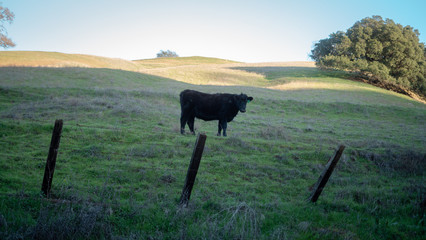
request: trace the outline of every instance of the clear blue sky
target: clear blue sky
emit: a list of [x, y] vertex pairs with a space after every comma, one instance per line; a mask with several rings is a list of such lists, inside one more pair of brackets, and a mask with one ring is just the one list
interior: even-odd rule
[[158, 51], [170, 49], [181, 56], [201, 56], [221, 58], [247, 62], [290, 61], [302, 61], [309, 60], [308, 56], [315, 42], [326, 37], [333, 32], [344, 31], [363, 18], [377, 15], [391, 19], [405, 26], [409, 25], [420, 31], [420, 42], [426, 42], [426, 0], [356, 0], [352, 1], [338, 0], [303, 0], [299, 1], [247, 0], [196, 0], [192, 1], [180, 0], [51, 0], [0, 0], [3, 6], [15, 13], [14, 23], [6, 25], [8, 35], [16, 43], [16, 47], [9, 50], [54, 51], [68, 53], [79, 53], [132, 60], [137, 59], [155, 58]]

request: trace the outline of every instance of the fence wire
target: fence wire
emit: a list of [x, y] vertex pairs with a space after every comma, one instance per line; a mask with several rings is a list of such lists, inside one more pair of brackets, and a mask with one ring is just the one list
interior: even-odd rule
[[[76, 158], [97, 159], [106, 158], [109, 160], [117, 158], [126, 160], [137, 161], [145, 159], [159, 159], [164, 158], [168, 160], [170, 157], [165, 156], [161, 153], [145, 153], [139, 151], [142, 149], [150, 148], [154, 146], [160, 149], [177, 149], [180, 147], [175, 144], [163, 142], [150, 142], [146, 144], [142, 141], [139, 142], [116, 139], [107, 139], [112, 143], [118, 143], [123, 144], [116, 148], [120, 148], [123, 145], [131, 145], [118, 151], [108, 146], [102, 145], [97, 150], [97, 145], [87, 145], [79, 136], [70, 134], [70, 131], [75, 130], [85, 133], [88, 129], [101, 132], [110, 131], [129, 131], [129, 129], [122, 127], [109, 127], [94, 125], [89, 125], [81, 123], [64, 123], [61, 136], [61, 142], [57, 158], [59, 163], [62, 160], [68, 161]], [[186, 157], [180, 156], [177, 158], [187, 158], [186, 162], [181, 163], [173, 167], [165, 166], [163, 162], [156, 161], [155, 163], [161, 166], [137, 166], [144, 171], [152, 171], [176, 174], [186, 174], [191, 156], [192, 148]], [[28, 154], [0, 152], [0, 157], [32, 159], [37, 161], [46, 160], [50, 142], [46, 144], [46, 157], [36, 156], [28, 156]], [[263, 164], [259, 161], [244, 161], [234, 160], [231, 164], [237, 164], [241, 167], [248, 166], [258, 168], [272, 168], [270, 167], [280, 168], [279, 164]], [[208, 166], [217, 164], [217, 160], [210, 156], [203, 156], [201, 163], [201, 170], [204, 164]], [[53, 122], [35, 120], [28, 123], [34, 123], [42, 125], [52, 125], [53, 131]], [[250, 153], [251, 159], [261, 159], [262, 153], [254, 154]], [[70, 140], [80, 142], [75, 146], [65, 145]], [[1, 139], [0, 143], [11, 143]], [[208, 173], [210, 169], [204, 169], [203, 173]], [[187, 150], [188, 145], [181, 147]], [[219, 166], [225, 169], [227, 166]], [[139, 130], [133, 128], [131, 130]]]

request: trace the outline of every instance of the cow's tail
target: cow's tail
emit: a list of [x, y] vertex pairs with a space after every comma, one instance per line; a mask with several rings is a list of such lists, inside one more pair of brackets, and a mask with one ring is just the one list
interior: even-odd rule
[[187, 90], [182, 91], [179, 95], [180, 97], [180, 103], [181, 109], [183, 112], [183, 108], [185, 104], [185, 91]]

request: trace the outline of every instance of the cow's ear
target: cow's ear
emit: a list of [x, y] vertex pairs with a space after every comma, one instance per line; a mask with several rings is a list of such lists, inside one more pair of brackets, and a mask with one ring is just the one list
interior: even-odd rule
[[248, 103], [252, 101], [253, 99], [253, 97], [248, 97], [247, 100]]

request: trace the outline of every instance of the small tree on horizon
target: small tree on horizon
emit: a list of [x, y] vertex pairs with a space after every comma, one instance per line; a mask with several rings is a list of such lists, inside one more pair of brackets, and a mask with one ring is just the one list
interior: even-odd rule
[[7, 21], [10, 25], [12, 23], [15, 16], [13, 12], [12, 12], [7, 8], [5, 8], [0, 5], [0, 46], [4, 48], [12, 47], [16, 46], [15, 45], [11, 39], [7, 37], [7, 32], [5, 27], [4, 25]]
[[170, 50], [164, 51], [165, 50], [160, 50], [159, 54], [158, 52], [157, 54], [157, 58], [168, 57], [180, 57], [176, 54], [177, 53]]

